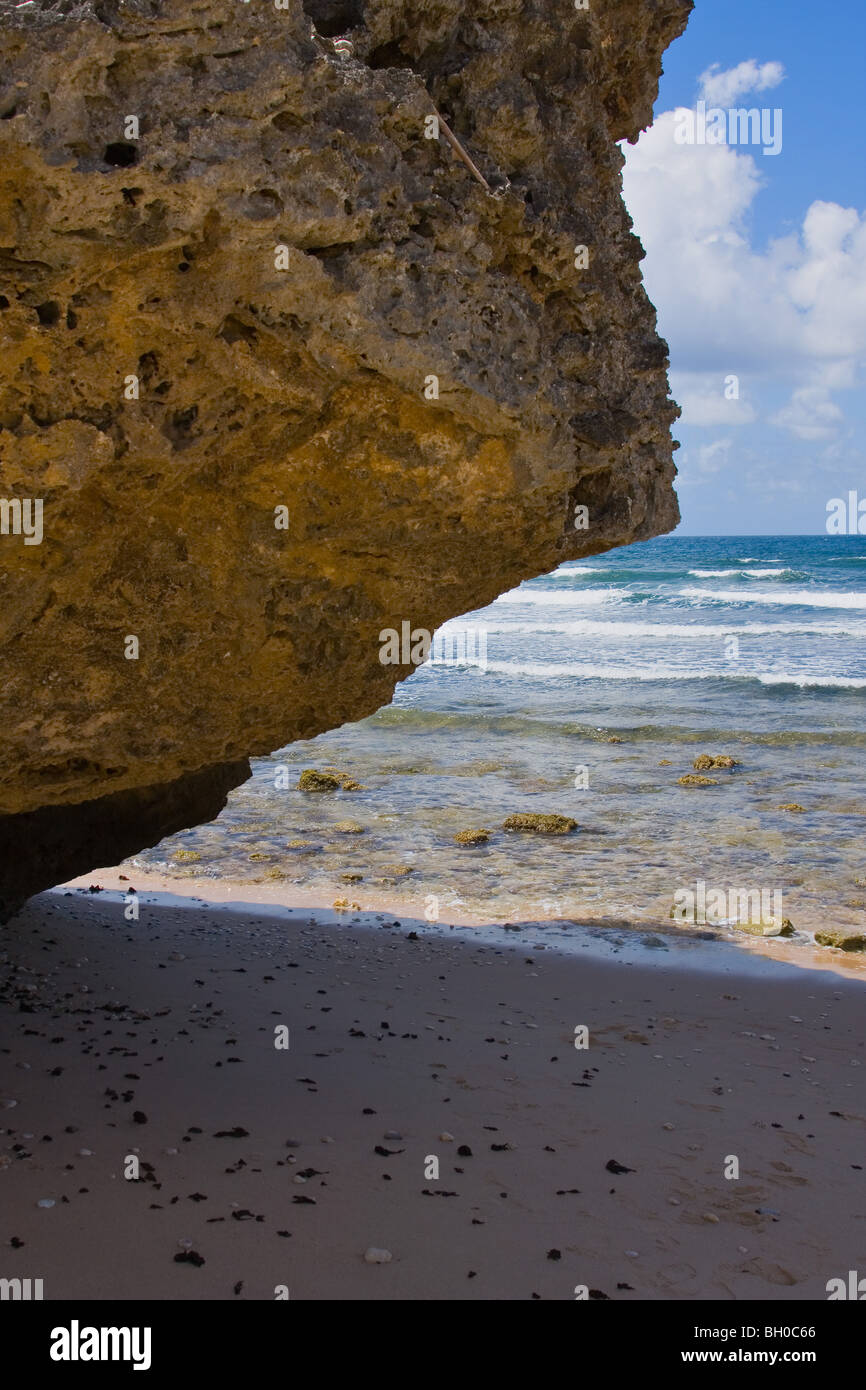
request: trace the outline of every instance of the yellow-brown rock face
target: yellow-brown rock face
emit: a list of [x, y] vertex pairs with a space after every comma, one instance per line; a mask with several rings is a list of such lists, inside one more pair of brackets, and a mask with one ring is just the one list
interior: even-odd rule
[[[381, 629], [430, 629], [557, 563], [669, 530], [677, 521], [665, 349], [639, 277], [641, 250], [621, 201], [619, 142], [649, 122], [664, 47], [683, 29], [692, 0], [607, 0], [580, 12], [570, 0], [307, 0], [148, 0], [15, 5], [0, 0], [0, 458], [3, 701], [0, 752], [0, 902], [7, 912], [27, 894], [211, 815], [246, 772], [245, 758], [373, 712], [412, 669], [379, 663]], [[479, 180], [448, 143], [448, 129], [478, 169]]]

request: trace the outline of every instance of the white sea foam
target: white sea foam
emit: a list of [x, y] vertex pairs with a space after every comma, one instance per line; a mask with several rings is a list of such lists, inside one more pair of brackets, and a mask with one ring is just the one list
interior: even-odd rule
[[700, 578], [719, 577], [726, 577], [735, 575], [751, 579], [776, 577], [793, 574], [799, 572], [788, 568], [772, 569], [740, 570], [728, 568], [719, 570], [692, 569], [687, 572], [691, 576]]
[[549, 606], [580, 606], [588, 604], [598, 604], [616, 601], [628, 596], [628, 590], [610, 588], [602, 589], [595, 588], [579, 590], [545, 589], [533, 589], [518, 587], [503, 594], [494, 603], [499, 604], [517, 604]]
[[[546, 681], [562, 678], [585, 680], [656, 682], [687, 682], [713, 680], [757, 681], [764, 685], [792, 685], [800, 687], [847, 688], [857, 689], [866, 688], [866, 678], [820, 675], [809, 673], [767, 672], [736, 669], [703, 667], [699, 669], [660, 664], [640, 667], [628, 660], [619, 665], [531, 662], [504, 662], [488, 661], [484, 667], [488, 673], [533, 677]], [[468, 661], [454, 664], [471, 667], [481, 663]]]
[[[581, 619], [558, 621], [540, 616], [525, 620], [483, 622], [487, 634], [500, 633], [516, 637], [546, 634], [556, 634], [580, 637], [594, 637], [627, 643], [640, 639], [665, 640], [672, 638], [721, 640], [732, 635], [781, 636], [795, 635], [866, 638], [866, 624], [849, 621], [843, 624], [805, 621], [781, 623], [739, 623], [725, 626], [716, 624], [612, 621]], [[455, 628], [466, 620], [453, 620]]]
[[866, 593], [850, 591], [837, 592], [810, 590], [782, 590], [765, 592], [730, 590], [711, 590], [691, 587], [679, 590], [680, 596], [691, 599], [704, 599], [733, 604], [745, 602], [842, 609], [866, 609]]
[[836, 688], [844, 688], [861, 689], [866, 688], [866, 678], [859, 678], [844, 676], [795, 675], [788, 673], [765, 673], [758, 678], [763, 685], [790, 684], [801, 687]]
[[780, 569], [763, 569], [745, 570], [741, 572], [744, 577], [756, 579], [789, 575], [803, 572], [788, 568], [782, 568]]
[[488, 672], [535, 677], [545, 680], [567, 677], [586, 680], [599, 679], [610, 681], [657, 681], [703, 679], [717, 679], [726, 673], [707, 669], [693, 670], [661, 665], [641, 667], [633, 665], [630, 659], [616, 665], [533, 662], [487, 662], [486, 668]]

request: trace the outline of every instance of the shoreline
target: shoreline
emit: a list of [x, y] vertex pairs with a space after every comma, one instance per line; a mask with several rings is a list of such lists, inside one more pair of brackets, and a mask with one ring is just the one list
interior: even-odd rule
[[[710, 944], [719, 969], [679, 969], [693, 950], [565, 954], [450, 932], [325, 924], [307, 913], [146, 902], [138, 922], [124, 921], [121, 898], [64, 889], [32, 900], [2, 933], [0, 1091], [0, 1277], [42, 1277], [48, 1299], [273, 1299], [280, 1285], [300, 1300], [451, 1300], [574, 1299], [577, 1285], [626, 1300], [823, 1300], [827, 1281], [855, 1267], [862, 1247], [864, 1102], [861, 981], [762, 959], [720, 942]], [[130, 1154], [141, 1162], [140, 1180], [123, 1180]], [[392, 1253], [381, 1266], [364, 1261], [370, 1247]], [[289, 1028], [289, 1050], [274, 1046], [275, 1028]], [[731, 1154], [741, 1164], [738, 1181], [723, 1176]], [[586, 1027], [588, 1047], [575, 1048], [575, 1029]]]
[[[807, 932], [798, 933], [799, 940], [758, 936], [717, 927], [678, 928], [668, 920], [653, 922], [615, 918], [561, 919], [544, 922], [518, 918], [507, 923], [498, 918], [483, 918], [467, 912], [449, 913], [443, 922], [431, 922], [417, 915], [417, 903], [389, 894], [376, 893], [373, 901], [355, 885], [347, 885], [342, 895], [348, 901], [363, 900], [356, 909], [335, 909], [328, 892], [303, 890], [293, 886], [199, 876], [179, 877], [143, 872], [128, 863], [83, 874], [49, 891], [56, 893], [85, 890], [99, 884], [106, 898], [142, 886], [141, 902], [147, 894], [163, 905], [181, 907], [186, 903], [254, 914], [261, 911], [304, 917], [324, 925], [377, 928], [395, 922], [434, 936], [464, 931], [489, 944], [529, 948], [535, 945], [570, 956], [585, 952], [602, 960], [619, 953], [646, 963], [651, 951], [669, 957], [669, 964], [711, 971], [719, 969], [718, 946], [726, 946], [743, 953], [743, 973], [750, 972], [760, 960], [837, 974], [842, 978], [866, 980], [866, 954], [818, 946]], [[646, 948], [646, 941], [659, 942]]]

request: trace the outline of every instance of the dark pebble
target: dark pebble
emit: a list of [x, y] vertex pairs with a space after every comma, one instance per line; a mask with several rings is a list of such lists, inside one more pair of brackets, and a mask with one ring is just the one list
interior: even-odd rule
[[610, 1159], [605, 1166], [607, 1171], [618, 1175], [637, 1171], [619, 1163], [615, 1159]]

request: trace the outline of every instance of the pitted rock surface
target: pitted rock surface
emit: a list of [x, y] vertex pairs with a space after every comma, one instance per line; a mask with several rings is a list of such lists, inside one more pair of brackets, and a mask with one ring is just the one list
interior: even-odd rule
[[[593, 0], [588, 12], [565, 0], [282, 0], [112, 0], [18, 6], [0, 3], [0, 499], [42, 499], [42, 543], [0, 534], [3, 694], [0, 754], [0, 905], [7, 914], [29, 894], [214, 814], [253, 756], [372, 713], [414, 668], [380, 664], [381, 630], [435, 627], [556, 564], [668, 531], [677, 523], [666, 352], [640, 278], [641, 248], [621, 199], [621, 142], [650, 123], [664, 49], [685, 26], [692, 0]], [[446, 124], [484, 182], [453, 149], [436, 117]]]

